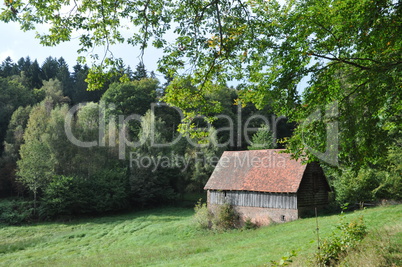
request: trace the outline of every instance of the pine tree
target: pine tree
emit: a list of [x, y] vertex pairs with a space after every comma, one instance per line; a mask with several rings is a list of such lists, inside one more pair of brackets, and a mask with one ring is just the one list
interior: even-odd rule
[[41, 77], [42, 77], [42, 71], [37, 60], [35, 60], [30, 66], [26, 74], [27, 78], [28, 76], [29, 84], [29, 88], [32, 89], [36, 88], [38, 89], [42, 87], [43, 85]]
[[140, 80], [144, 78], [148, 78], [147, 71], [144, 64], [141, 62], [136, 66], [136, 70], [133, 74], [133, 79], [136, 80]]
[[275, 145], [273, 139], [272, 132], [270, 131], [268, 126], [264, 124], [262, 124], [257, 131], [252, 137], [251, 145], [247, 147], [249, 150], [270, 149], [275, 148]]
[[62, 90], [63, 94], [71, 99], [72, 99], [73, 95], [73, 82], [70, 74], [68, 65], [62, 56], [58, 60], [58, 65], [59, 63], [58, 70], [56, 76], [56, 77], [62, 84]]
[[18, 66], [12, 61], [11, 57], [8, 56], [2, 63], [0, 66], [0, 76], [3, 77], [10, 77], [14, 75], [18, 75]]
[[59, 68], [59, 64], [56, 58], [48, 57], [48, 59], [47, 57], [41, 67], [42, 71], [42, 80], [49, 80], [53, 78], [56, 78]]

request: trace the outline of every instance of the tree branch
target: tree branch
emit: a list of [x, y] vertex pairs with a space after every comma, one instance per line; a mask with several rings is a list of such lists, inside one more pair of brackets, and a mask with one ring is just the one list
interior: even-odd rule
[[101, 2], [101, 4], [100, 9], [102, 17], [103, 23], [102, 21], [103, 31], [104, 31], [103, 34], [105, 35], [104, 38], [106, 41], [106, 48], [104, 56], [101, 62], [102, 65], [106, 57], [108, 52], [112, 55], [113, 58], [113, 53], [111, 52], [110, 47], [109, 36], [108, 31], [106, 27], [107, 23], [105, 21], [105, 14], [103, 6], [103, 0]]
[[340, 102], [344, 102], [343, 101], [348, 98], [355, 93], [362, 87], [366, 85], [369, 82], [367, 81], [364, 82], [359, 85], [351, 92], [341, 99]]
[[371, 68], [357, 64], [357, 63], [347, 60], [349, 59], [345, 59], [334, 57], [330, 57], [322, 55], [321, 55], [314, 53], [309, 53], [312, 55], [320, 58], [327, 59], [332, 61], [336, 61], [351, 65], [352, 66], [359, 68], [363, 70], [370, 70], [373, 68]]
[[149, 20], [147, 14], [147, 10], [150, 3], [150, 0], [147, 0], [142, 11], [143, 15], [145, 20], [143, 28], [144, 30], [144, 37], [140, 50], [141, 50], [140, 55], [140, 61], [143, 62], [144, 51], [147, 45], [148, 38], [149, 32], [148, 34]]
[[219, 28], [219, 34], [221, 50], [225, 49], [224, 48], [223, 39], [223, 33], [221, 21], [220, 16], [219, 4], [219, 0], [216, 0], [215, 3], [216, 11], [217, 15], [217, 19]]

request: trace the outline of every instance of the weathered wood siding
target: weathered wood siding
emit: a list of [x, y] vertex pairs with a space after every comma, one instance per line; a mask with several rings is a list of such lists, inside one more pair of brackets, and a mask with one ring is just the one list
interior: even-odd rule
[[330, 190], [325, 178], [324, 174], [322, 170], [316, 162], [308, 164], [299, 187], [297, 201], [299, 207], [310, 207], [328, 205], [328, 191]]
[[220, 191], [210, 190], [209, 200], [211, 204], [221, 204], [228, 203], [235, 206], [256, 207], [266, 208], [285, 209], [297, 209], [297, 198], [296, 194], [276, 193], [255, 192], [245, 191]]

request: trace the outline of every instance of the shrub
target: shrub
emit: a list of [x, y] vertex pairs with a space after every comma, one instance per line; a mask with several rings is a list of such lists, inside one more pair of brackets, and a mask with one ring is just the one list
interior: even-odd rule
[[365, 263], [371, 266], [402, 266], [402, 248], [397, 238], [394, 238], [396, 233], [401, 233], [402, 226], [395, 225], [386, 229], [376, 229], [368, 234], [360, 244], [351, 251], [350, 250], [346, 257], [342, 259], [341, 264], [343, 266], [359, 266]]
[[316, 261], [319, 266], [331, 266], [337, 264], [341, 258], [345, 256], [349, 250], [353, 248], [366, 236], [367, 232], [367, 228], [365, 224], [362, 216], [357, 219], [350, 222], [345, 222], [342, 214], [341, 217], [341, 221], [337, 228], [338, 231], [333, 232], [330, 238], [323, 240], [320, 246], [320, 250], [315, 254]]
[[[206, 203], [202, 203], [200, 199], [197, 203], [194, 209], [195, 211], [194, 220], [201, 228], [206, 229], [211, 229], [221, 231], [237, 228], [240, 226], [239, 221], [239, 217], [237, 213], [231, 205], [226, 203], [227, 204], [220, 205], [215, 214], [209, 211], [207, 207]], [[249, 229], [252, 229], [251, 225]]]
[[132, 203], [137, 206], [144, 208], [144, 207], [155, 206], [171, 203], [178, 197], [170, 184], [171, 179], [174, 175], [171, 170], [162, 168], [161, 169], [153, 170], [154, 166], [150, 165], [152, 166], [146, 167], [134, 167], [131, 171], [132, 173], [130, 177], [131, 199]]
[[247, 218], [244, 223], [243, 229], [244, 228], [245, 230], [256, 229], [257, 227], [257, 225], [256, 224], [252, 222], [250, 218]]
[[362, 207], [364, 202], [370, 202], [376, 200], [376, 192], [380, 185], [381, 176], [379, 172], [371, 169], [361, 169], [357, 172], [347, 169], [349, 170], [345, 170], [341, 177], [340, 177], [334, 181], [334, 185], [336, 194], [336, 200], [339, 204], [350, 203], [359, 203]]
[[291, 250], [293, 251], [289, 252], [285, 255], [278, 261], [271, 261], [271, 267], [284, 266], [288, 266], [293, 263], [293, 258], [297, 256], [297, 252], [295, 250]]
[[128, 207], [129, 191], [128, 180], [123, 169], [115, 169], [111, 170], [103, 170], [89, 178], [75, 177], [58, 176], [54, 178], [44, 191], [44, 195], [40, 212], [41, 216], [49, 218], [56, 217], [61, 215], [96, 214], [113, 211], [121, 210]]
[[226, 203], [222, 205], [221, 204], [213, 219], [213, 229], [218, 230], [227, 230], [237, 228], [239, 225], [239, 216], [231, 205], [227, 203]]
[[201, 199], [199, 199], [194, 209], [195, 211], [194, 219], [197, 224], [203, 229], [210, 229], [212, 225], [212, 215], [210, 211], [208, 209], [206, 203], [202, 203]]
[[11, 201], [7, 200], [3, 200], [0, 204], [0, 222], [2, 222], [11, 225], [18, 225], [32, 221], [34, 218], [34, 210], [32, 201], [18, 200], [13, 200]]
[[94, 210], [91, 212], [100, 213], [121, 210], [127, 208], [129, 203], [129, 183], [127, 174], [125, 169], [121, 168], [117, 168], [109, 170], [103, 170], [95, 175], [94, 175], [93, 179], [89, 179], [87, 190], [92, 193], [90, 194], [91, 198], [90, 202], [92, 203]]
[[42, 200], [42, 204], [40, 207], [39, 212], [41, 217], [53, 217], [59, 215], [69, 215], [73, 213], [74, 202], [78, 200], [76, 182], [74, 177], [59, 176], [54, 178], [50, 184], [46, 188], [44, 192], [44, 196]]

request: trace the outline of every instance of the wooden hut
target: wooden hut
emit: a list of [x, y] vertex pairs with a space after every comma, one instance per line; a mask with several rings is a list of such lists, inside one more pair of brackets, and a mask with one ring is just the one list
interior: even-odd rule
[[293, 160], [290, 154], [282, 153], [284, 150], [274, 149], [268, 150], [234, 151], [224, 152], [210, 178], [204, 188], [207, 192], [208, 208], [214, 213], [220, 204], [230, 203], [240, 215], [243, 220], [250, 218], [254, 223], [265, 225], [271, 222], [283, 222], [295, 220], [309, 210], [314, 211], [315, 207], [319, 208], [328, 204], [328, 194], [330, 188], [323, 171], [318, 163], [302, 164], [300, 160]]

